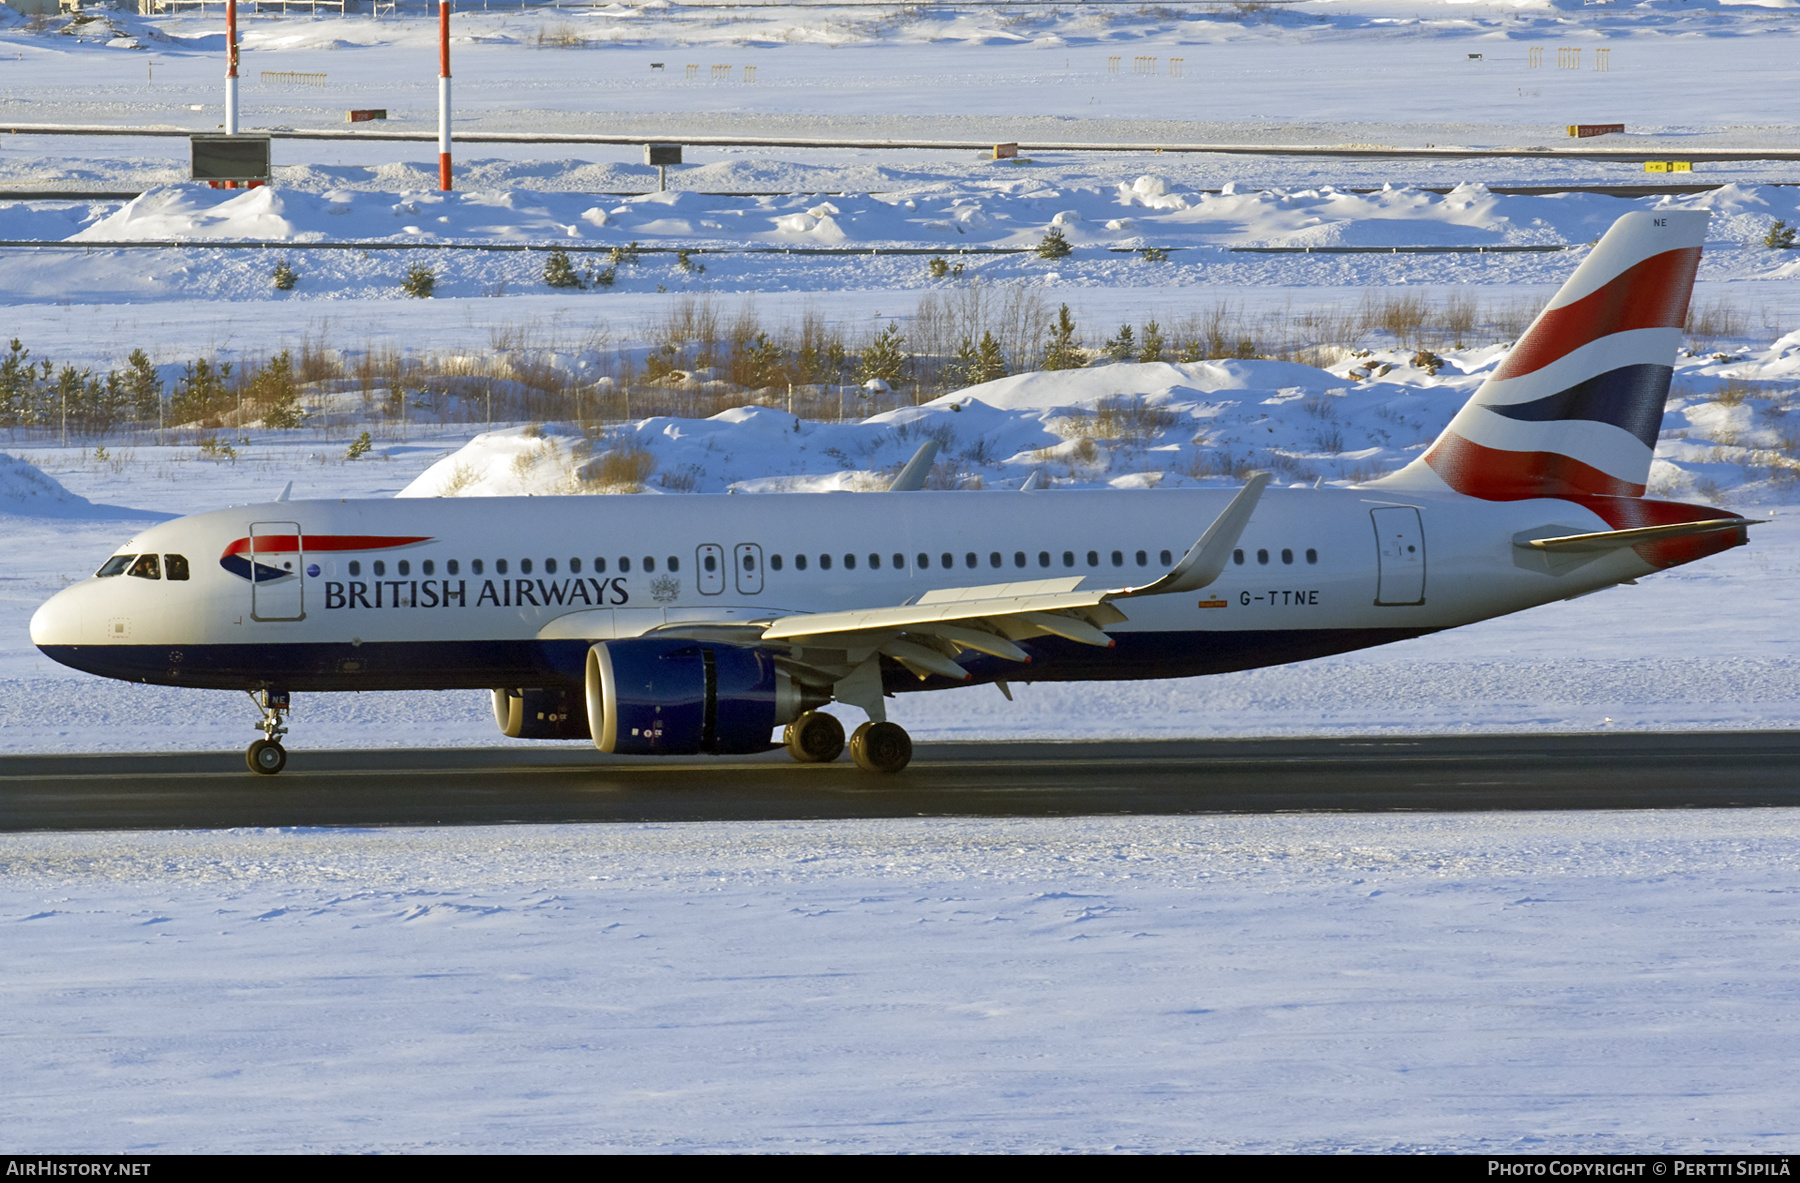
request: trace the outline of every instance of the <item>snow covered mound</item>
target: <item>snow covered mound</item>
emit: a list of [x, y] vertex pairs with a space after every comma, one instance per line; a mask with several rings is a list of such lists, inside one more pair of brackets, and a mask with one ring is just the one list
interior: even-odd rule
[[[1394, 349], [1351, 353], [1328, 369], [1268, 359], [1116, 364], [1016, 375], [953, 392], [928, 403], [862, 417], [850, 393], [841, 422], [805, 419], [776, 406], [741, 406], [705, 419], [658, 417], [607, 425], [537, 424], [483, 434], [417, 477], [399, 496], [502, 496], [625, 493], [876, 491], [882, 489], [927, 439], [941, 448], [928, 486], [943, 489], [1017, 488], [1035, 474], [1042, 487], [1133, 488], [1236, 484], [1254, 470], [1269, 470], [1284, 484], [1357, 484], [1403, 467], [1429, 445], [1505, 353], [1504, 345], [1454, 351]], [[1650, 495], [1719, 504], [1787, 503], [1800, 487], [1800, 431], [1789, 419], [1800, 406], [1800, 332], [1767, 348], [1680, 357], [1651, 474]]]
[[1227, 360], [1190, 363], [1123, 363], [1100, 368], [1024, 373], [969, 387], [945, 396], [928, 405], [964, 403], [972, 399], [1000, 409], [1051, 409], [1086, 405], [1109, 395], [1128, 394], [1162, 400], [1221, 391], [1274, 390], [1289, 387], [1311, 388], [1338, 384], [1341, 380], [1326, 371], [1309, 366], [1269, 360]]
[[0, 514], [25, 515], [32, 516], [60, 512], [59, 517], [73, 511], [92, 509], [91, 503], [67, 490], [64, 486], [31, 463], [5, 453], [0, 453]]
[[896, 180], [894, 191], [877, 194], [726, 196], [677, 191], [623, 197], [523, 190], [307, 192], [279, 187], [236, 192], [183, 184], [153, 189], [68, 237], [79, 242], [202, 239], [289, 241], [395, 240], [709, 247], [790, 246], [1035, 247], [1052, 228], [1072, 245], [1130, 250], [1153, 246], [1189, 249], [1252, 246], [1304, 247], [1565, 245], [1592, 242], [1622, 213], [1647, 206], [1712, 209], [1714, 241], [1734, 243], [1760, 239], [1776, 217], [1800, 221], [1794, 190], [1732, 185], [1685, 197], [1629, 199], [1598, 194], [1496, 195], [1477, 182], [1440, 194], [1401, 186], [1361, 194], [1332, 188], [1185, 191], [1162, 176], [1146, 175], [1109, 185], [1063, 185], [1032, 177], [974, 184]]

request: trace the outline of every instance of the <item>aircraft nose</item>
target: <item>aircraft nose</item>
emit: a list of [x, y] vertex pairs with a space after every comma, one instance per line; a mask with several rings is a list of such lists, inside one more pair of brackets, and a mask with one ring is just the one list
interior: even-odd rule
[[81, 613], [75, 589], [68, 589], [53, 596], [38, 608], [31, 619], [30, 634], [33, 644], [40, 647], [75, 645], [80, 643]]

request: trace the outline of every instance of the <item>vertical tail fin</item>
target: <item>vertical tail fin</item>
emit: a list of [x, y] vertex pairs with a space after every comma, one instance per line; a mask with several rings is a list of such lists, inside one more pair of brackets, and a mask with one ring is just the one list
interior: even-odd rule
[[1378, 485], [1443, 488], [1489, 500], [1588, 495], [1638, 497], [1644, 493], [1709, 216], [1705, 211], [1641, 211], [1621, 216], [1426, 453]]

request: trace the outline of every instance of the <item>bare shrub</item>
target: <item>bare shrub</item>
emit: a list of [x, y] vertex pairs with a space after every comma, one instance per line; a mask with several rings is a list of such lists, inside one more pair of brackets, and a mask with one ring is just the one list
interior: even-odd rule
[[656, 459], [650, 451], [634, 443], [626, 443], [602, 452], [574, 470], [572, 483], [577, 492], [599, 494], [623, 494], [640, 492], [656, 466]]

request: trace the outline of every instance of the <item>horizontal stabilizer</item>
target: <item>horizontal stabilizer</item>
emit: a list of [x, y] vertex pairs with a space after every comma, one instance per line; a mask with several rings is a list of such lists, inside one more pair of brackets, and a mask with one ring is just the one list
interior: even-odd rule
[[1515, 539], [1515, 546], [1533, 550], [1556, 553], [1598, 553], [1648, 542], [1734, 530], [1764, 522], [1757, 520], [1733, 517], [1619, 530], [1575, 534], [1546, 538]]

